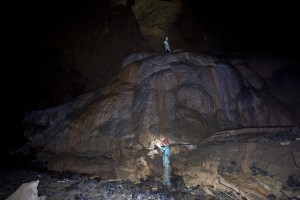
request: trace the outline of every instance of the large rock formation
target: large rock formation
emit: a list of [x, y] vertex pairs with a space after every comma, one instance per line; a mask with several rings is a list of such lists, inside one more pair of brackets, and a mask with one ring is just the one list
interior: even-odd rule
[[[16, 76], [17, 83], [15, 89], [8, 88], [8, 92], [18, 90], [17, 98], [21, 101], [14, 108], [13, 112], [9, 108], [8, 115], [12, 118], [7, 118], [16, 130], [13, 131], [16, 136], [21, 129], [21, 121], [17, 116], [24, 111], [40, 109], [59, 105], [87, 92], [90, 92], [109, 83], [115, 75], [122, 70], [122, 60], [127, 56], [135, 52], [145, 51], [150, 52], [162, 52], [162, 42], [165, 36], [168, 35], [172, 49], [182, 49], [195, 52], [214, 54], [228, 54], [232, 52], [243, 52], [238, 38], [242, 39], [242, 33], [249, 32], [248, 20], [237, 22], [228, 15], [230, 6], [217, 6], [213, 3], [187, 0], [161, 0], [157, 1], [149, 0], [106, 0], [108, 1], [74, 2], [59, 2], [55, 1], [36, 3], [27, 3], [22, 6], [16, 21], [20, 26], [16, 26], [15, 35], [11, 40], [19, 39], [17, 45], [9, 45], [13, 47], [17, 46], [25, 48], [19, 50], [18, 61], [20, 61], [18, 69], [12, 67], [9, 76]], [[294, 109], [299, 102], [298, 97], [290, 93], [284, 94], [281, 90], [282, 83], [277, 84], [274, 93], [280, 99], [289, 104]], [[258, 48], [261, 40], [255, 40], [256, 34], [261, 33], [263, 29], [259, 28], [259, 32], [251, 35], [255, 42], [250, 44]], [[245, 17], [245, 9], [234, 9], [234, 16]], [[279, 31], [277, 22], [275, 32], [267, 36], [263, 41], [275, 36]], [[226, 21], [225, 27], [218, 22]], [[259, 19], [254, 24], [263, 21], [258, 17], [254, 17]], [[297, 86], [297, 82], [293, 83], [288, 83]], [[233, 37], [231, 41], [227, 36]], [[272, 40], [272, 44], [278, 44]], [[253, 28], [249, 30], [257, 30]]]
[[[206, 152], [201, 144], [213, 142], [225, 142], [221, 139], [240, 136], [258, 134], [263, 135], [288, 131], [295, 123], [292, 115], [288, 109], [265, 90], [263, 80], [240, 58], [224, 58], [184, 52], [163, 55], [153, 54], [136, 54], [124, 60], [124, 67], [115, 81], [102, 88], [90, 93], [82, 95], [67, 103], [56, 107], [27, 113], [24, 119], [27, 128], [25, 134], [33, 148], [37, 151], [38, 159], [48, 162], [48, 169], [59, 171], [67, 170], [85, 173], [107, 179], [126, 179], [137, 181], [151, 175], [160, 176], [160, 171], [157, 166], [161, 162], [157, 150], [153, 147], [162, 137], [167, 136], [173, 144], [186, 144], [172, 147], [174, 158], [173, 166], [174, 172], [184, 176], [187, 185], [191, 186], [201, 182], [207, 185], [219, 184], [220, 176], [218, 171], [223, 164], [225, 168], [230, 165], [231, 159], [221, 162], [222, 155], [217, 152], [208, 152], [209, 157], [201, 158], [200, 153], [186, 154], [188, 152]], [[230, 147], [223, 149], [240, 153], [241, 158], [234, 160], [243, 166], [237, 172], [244, 172], [249, 174], [249, 167], [256, 161], [249, 157], [255, 151], [245, 143], [236, 148]], [[218, 181], [214, 183], [202, 177], [200, 182], [192, 173], [201, 173], [196, 170], [207, 173], [207, 177], [215, 177]], [[201, 161], [191, 161], [198, 156]], [[240, 189], [233, 189], [241, 193]], [[263, 154], [267, 152], [264, 148]]]
[[14, 193], [9, 196], [6, 200], [44, 200], [47, 198], [44, 196], [38, 196], [38, 189], [37, 189], [39, 182], [39, 180], [35, 181], [34, 181], [27, 183], [23, 183]]

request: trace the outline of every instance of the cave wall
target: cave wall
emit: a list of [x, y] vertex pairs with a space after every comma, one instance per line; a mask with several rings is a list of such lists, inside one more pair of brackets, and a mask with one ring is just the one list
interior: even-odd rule
[[[23, 36], [19, 39], [26, 41], [25, 62], [26, 68], [22, 70], [29, 79], [23, 86], [28, 95], [24, 97], [25, 110], [44, 108], [65, 102], [85, 92], [89, 92], [106, 84], [120, 72], [122, 60], [127, 56], [135, 52], [144, 51], [162, 53], [162, 42], [165, 36], [169, 36], [170, 44], [172, 49], [183, 49], [188, 51], [207, 52], [216, 52], [220, 50], [219, 28], [213, 22], [196, 14], [187, 2], [179, 0], [169, 1], [138, 0], [134, 1], [116, 0], [108, 1], [92, 1], [85, 3], [70, 3], [46, 2], [33, 5], [25, 5], [29, 12], [25, 11], [23, 25], [25, 29]], [[32, 10], [31, 6], [36, 6], [37, 9]]]

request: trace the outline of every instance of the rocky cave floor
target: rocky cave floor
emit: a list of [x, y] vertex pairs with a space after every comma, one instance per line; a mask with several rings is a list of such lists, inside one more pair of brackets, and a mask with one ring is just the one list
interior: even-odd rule
[[102, 180], [99, 178], [90, 179], [87, 175], [68, 172], [58, 173], [60, 172], [51, 172], [45, 169], [45, 167], [42, 163], [32, 162], [25, 167], [20, 167], [22, 166], [3, 169], [0, 172], [0, 199], [5, 199], [19, 188], [22, 183], [27, 183], [33, 181], [39, 180], [38, 191], [38, 196], [46, 196], [46, 199], [51, 200], [95, 200], [118, 199], [120, 200], [139, 199], [167, 200], [172, 199], [198, 200], [207, 199], [235, 199], [234, 196], [239, 194], [227, 194], [216, 191], [215, 196], [208, 195], [199, 187], [193, 187], [188, 189], [180, 176], [172, 175], [172, 187], [168, 188], [160, 182], [151, 177], [145, 180], [142, 180], [140, 184], [135, 184], [129, 181]]
[[[164, 186], [160, 180], [157, 180], [153, 177], [149, 177], [137, 184], [135, 184], [127, 180], [118, 181], [112, 180], [101, 180], [100, 178], [90, 177], [88, 175], [68, 172], [58, 172], [48, 171], [46, 167], [46, 163], [41, 163], [35, 160], [33, 156], [21, 157], [1, 156], [0, 173], [0, 200], [5, 199], [17, 190], [23, 183], [27, 183], [39, 180], [38, 191], [38, 196], [46, 196], [47, 200], [94, 200], [117, 199], [123, 200], [136, 199], [171, 200], [169, 199], [192, 200], [196, 200], [219, 199], [226, 200], [245, 199], [236, 192], [218, 192], [211, 190], [214, 195], [208, 195], [200, 186], [187, 188], [181, 176], [172, 175], [171, 181], [172, 185], [171, 189]], [[300, 133], [298, 126], [299, 131], [286, 134], [264, 135], [255, 135], [256, 140], [266, 140], [276, 142], [295, 141], [299, 139]], [[220, 140], [207, 143], [205, 145], [212, 145], [236, 142], [244, 142], [252, 139], [250, 136], [242, 136], [229, 137], [225, 140]], [[287, 184], [299, 192], [300, 188], [299, 177], [289, 179]], [[256, 174], [264, 173], [253, 167], [252, 172]], [[293, 198], [285, 198], [289, 200], [299, 200], [295, 197]], [[271, 196], [267, 199], [276, 199]]]

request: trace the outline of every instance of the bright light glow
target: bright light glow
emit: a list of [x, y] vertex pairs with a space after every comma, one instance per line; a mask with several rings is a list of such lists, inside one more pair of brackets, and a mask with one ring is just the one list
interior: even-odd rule
[[161, 147], [160, 143], [158, 142], [157, 141], [156, 146]]

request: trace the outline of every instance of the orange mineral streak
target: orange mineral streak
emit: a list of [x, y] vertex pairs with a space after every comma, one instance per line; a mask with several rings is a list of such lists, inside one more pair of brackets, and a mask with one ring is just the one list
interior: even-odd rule
[[221, 107], [219, 92], [217, 76], [214, 68], [212, 65], [208, 65], [208, 69], [209, 68], [212, 81], [213, 85], [215, 89], [215, 96], [216, 110], [220, 109]]
[[137, 74], [140, 63], [141, 62], [134, 62], [124, 68], [121, 73], [119, 78], [121, 78], [119, 79], [125, 82], [136, 83], [137, 83]]
[[167, 122], [166, 115], [166, 105], [167, 103], [165, 97], [166, 91], [171, 90], [172, 90], [176, 87], [178, 83], [176, 74], [171, 70], [165, 70], [159, 72], [155, 81], [156, 97], [158, 114], [160, 123], [159, 128], [159, 132], [161, 133], [165, 133], [166, 131], [166, 120]]
[[158, 78], [156, 80], [156, 88], [157, 92], [156, 93], [157, 107], [160, 124], [159, 130], [161, 134], [165, 132], [165, 115], [164, 108], [165, 110], [164, 99], [164, 92], [163, 88], [159, 87], [161, 86], [161, 78], [159, 75]]

